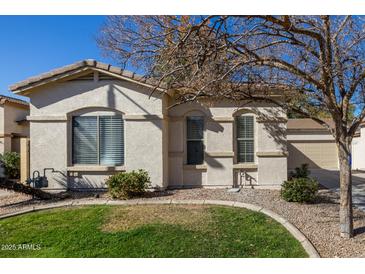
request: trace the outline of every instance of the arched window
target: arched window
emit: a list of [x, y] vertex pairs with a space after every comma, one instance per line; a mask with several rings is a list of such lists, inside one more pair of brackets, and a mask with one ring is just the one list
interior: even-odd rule
[[93, 165], [116, 166], [124, 165], [124, 123], [122, 115], [118, 114], [104, 114], [100, 115], [94, 115], [72, 116], [72, 163], [78, 165]]
[[254, 162], [254, 153], [255, 149], [254, 134], [254, 115], [243, 115], [236, 117], [236, 131], [237, 163], [250, 163]]
[[187, 134], [186, 139], [187, 143], [186, 148], [187, 146], [187, 165], [196, 165], [203, 164], [204, 160], [204, 116], [186, 116]]

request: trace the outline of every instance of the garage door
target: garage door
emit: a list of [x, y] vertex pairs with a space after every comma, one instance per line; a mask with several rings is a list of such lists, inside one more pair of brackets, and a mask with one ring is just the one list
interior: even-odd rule
[[289, 154], [288, 159], [288, 169], [293, 169], [299, 166], [304, 163], [309, 163], [309, 168], [314, 169], [324, 168], [325, 169], [338, 169], [338, 161], [337, 148], [335, 142], [331, 141], [315, 142], [309, 142], [288, 142], [288, 150]]

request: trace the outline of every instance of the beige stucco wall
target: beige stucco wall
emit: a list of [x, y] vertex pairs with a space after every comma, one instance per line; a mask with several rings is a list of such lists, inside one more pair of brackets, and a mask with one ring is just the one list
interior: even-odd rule
[[[15, 121], [24, 120], [29, 113], [29, 109], [24, 106], [9, 102], [0, 105], [0, 153], [9, 152], [11, 151], [20, 152], [20, 137], [29, 137], [29, 124], [25, 123], [19, 124]], [[12, 136], [16, 134], [18, 136]]]
[[4, 122], [5, 132], [8, 133], [13, 133], [18, 134], [22, 136], [29, 136], [29, 127], [26, 123], [20, 124], [15, 122], [17, 121], [24, 120], [29, 113], [29, 109], [22, 106], [20, 106], [13, 104], [7, 103], [4, 107], [5, 114], [4, 115], [5, 119]]
[[[285, 121], [286, 115], [281, 109], [267, 104], [246, 104], [243, 108], [230, 102], [218, 102], [211, 104], [192, 103], [175, 107], [169, 110], [169, 130], [170, 134], [169, 151], [169, 186], [180, 187], [202, 186], [227, 187], [238, 184], [279, 185], [287, 178], [287, 160], [285, 155], [286, 149], [286, 125]], [[234, 116], [249, 113], [255, 115], [255, 163], [248, 165], [240, 165], [236, 163], [235, 129]], [[190, 115], [201, 115], [205, 117], [204, 141], [205, 145], [205, 160], [203, 165], [195, 166], [186, 166], [186, 117]], [[240, 176], [240, 171], [245, 171], [244, 176]], [[259, 156], [266, 153], [265, 159]]]
[[125, 163], [129, 170], [144, 168], [149, 171], [152, 183], [156, 186], [164, 187], [163, 174], [163, 136], [162, 132], [163, 122], [160, 118], [159, 120], [146, 121], [140, 120], [127, 120], [125, 127], [126, 137], [125, 149], [126, 151], [125, 156], [126, 158]]
[[67, 184], [67, 122], [61, 122], [49, 121], [45, 122], [40, 121], [38, 122], [31, 122], [30, 127], [30, 176], [32, 176], [33, 172], [37, 170], [42, 174], [44, 168], [54, 168], [58, 173], [51, 174], [47, 173], [49, 180], [49, 188], [64, 188]]
[[[153, 186], [165, 187], [167, 179], [167, 172], [164, 173], [163, 166], [167, 164], [163, 162], [163, 134], [166, 124], [163, 119], [162, 100], [161, 96], [157, 94], [149, 98], [151, 91], [142, 86], [119, 80], [104, 80], [99, 82], [89, 81], [72, 81], [48, 85], [33, 91], [29, 96], [31, 100], [30, 115], [31, 140], [30, 149], [31, 175], [34, 170], [42, 170], [47, 167], [54, 168], [58, 173], [47, 173], [50, 188], [61, 188], [65, 186], [82, 188], [95, 187], [105, 187], [105, 179], [112, 174], [120, 170], [127, 170], [144, 169], [149, 172]], [[100, 171], [99, 167], [73, 167], [71, 158], [72, 148], [71, 122], [73, 115], [85, 115], [89, 112], [97, 111], [116, 111], [122, 114], [125, 121], [125, 166], [115, 169], [111, 167], [106, 171]]]
[[11, 137], [0, 137], [0, 154], [3, 154], [5, 152], [11, 151]]
[[43, 88], [33, 92], [29, 96], [31, 99], [31, 116], [46, 115], [58, 116], [59, 115], [64, 115], [75, 110], [88, 107], [103, 107], [118, 110], [126, 114], [157, 115], [162, 115], [162, 104], [160, 99], [155, 97], [149, 98], [150, 90], [129, 82], [114, 80], [116, 81], [106, 80], [97, 82], [96, 81], [72, 81], [45, 86]]
[[365, 149], [365, 126], [363, 126], [360, 130], [360, 137], [357, 137], [353, 139], [352, 148], [352, 168], [354, 169], [365, 170], [365, 155], [364, 157]]
[[[36, 169], [42, 173], [44, 168], [55, 168], [55, 173], [48, 172], [49, 187], [54, 189], [69, 187], [85, 188], [94, 187], [105, 187], [105, 179], [115, 172], [125, 170], [146, 169], [151, 176], [152, 186], [161, 188], [172, 187], [191, 187], [198, 186], [229, 187], [239, 184], [280, 185], [287, 177], [286, 141], [286, 115], [280, 108], [267, 104], [246, 104], [242, 107], [225, 101], [208, 105], [199, 103], [187, 104], [169, 108], [174, 101], [166, 95], [155, 94], [150, 98], [151, 90], [136, 84], [121, 80], [85, 81], [73, 81], [49, 84], [33, 90], [29, 95], [31, 100], [29, 117], [30, 127], [31, 175]], [[121, 113], [125, 121], [125, 167], [81, 167], [72, 165], [72, 144], [71, 123], [73, 115], [90, 115], [104, 111]], [[236, 164], [235, 116], [247, 114], [253, 114], [255, 118], [255, 162], [247, 165]], [[205, 119], [204, 141], [206, 150], [204, 164], [197, 166], [186, 166], [186, 115], [203, 115]]]

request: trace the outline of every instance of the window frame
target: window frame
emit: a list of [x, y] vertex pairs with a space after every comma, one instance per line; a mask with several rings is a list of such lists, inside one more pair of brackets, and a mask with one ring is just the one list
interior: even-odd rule
[[[185, 157], [185, 161], [186, 165], [193, 166], [203, 165], [205, 162], [205, 116], [204, 116], [200, 114], [191, 114], [186, 116], [185, 117], [185, 146], [186, 150]], [[202, 152], [202, 162], [200, 163], [191, 163], [189, 162], [188, 153], [188, 143], [191, 142], [201, 142], [202, 144], [203, 149]], [[188, 124], [188, 120], [192, 118], [199, 118], [201, 119], [203, 124], [202, 127], [202, 138], [200, 139], [194, 139], [188, 138], [188, 131], [189, 133]]]
[[[90, 114], [80, 115], [75, 115], [71, 116], [71, 162], [72, 166], [110, 166], [114, 167], [125, 166], [125, 139], [126, 141], [125, 134], [125, 121], [123, 115], [118, 113], [108, 113], [104, 114], [94, 113]], [[100, 117], [109, 117], [112, 116], [117, 116], [121, 118], [123, 125], [122, 123], [123, 149], [122, 156], [123, 162], [122, 164], [114, 165], [105, 165], [101, 164], [100, 157]], [[96, 117], [96, 145], [97, 159], [97, 163], [93, 164], [85, 164], [75, 163], [74, 150], [75, 139], [74, 128], [74, 119], [77, 117]]]
[[[244, 114], [237, 115], [235, 118], [235, 160], [237, 164], [251, 164], [256, 163], [256, 146], [257, 148], [256, 139], [257, 141], [256, 134], [256, 122], [255, 115], [251, 113], [242, 113]], [[238, 121], [241, 117], [252, 117], [253, 121], [252, 127], [253, 137], [251, 138], [239, 138], [238, 135], [239, 130], [238, 127], [239, 126]], [[251, 161], [241, 161], [239, 151], [239, 141], [252, 141], [253, 145], [253, 154], [252, 152], [253, 160]]]

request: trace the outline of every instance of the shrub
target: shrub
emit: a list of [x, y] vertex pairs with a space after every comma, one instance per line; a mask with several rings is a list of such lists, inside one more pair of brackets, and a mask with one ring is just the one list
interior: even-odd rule
[[304, 165], [303, 163], [300, 167], [296, 167], [295, 170], [295, 172], [291, 172], [289, 177], [292, 178], [308, 178], [310, 174], [310, 172], [308, 168], [308, 164], [306, 162]]
[[281, 193], [281, 197], [285, 200], [289, 202], [298, 202], [302, 203], [307, 202], [312, 202], [315, 198], [319, 187], [318, 183], [315, 179], [305, 178], [294, 178], [291, 180], [286, 181], [282, 184]]
[[5, 169], [5, 172], [8, 177], [12, 179], [16, 179], [20, 178], [20, 156], [18, 153], [14, 152], [5, 152], [2, 156], [0, 153], [0, 160], [3, 164]]
[[108, 186], [109, 192], [112, 198], [124, 199], [128, 199], [133, 197], [142, 195], [150, 185], [150, 178], [147, 172], [141, 169], [137, 171], [125, 172], [118, 173], [108, 178], [106, 182]]

